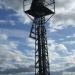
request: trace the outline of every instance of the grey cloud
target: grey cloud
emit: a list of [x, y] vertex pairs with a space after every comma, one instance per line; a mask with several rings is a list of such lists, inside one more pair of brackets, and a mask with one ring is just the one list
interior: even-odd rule
[[33, 69], [30, 65], [29, 67], [20, 68], [16, 69], [8, 69], [4, 71], [0, 71], [0, 74], [13, 74], [20, 73], [25, 72], [23, 73], [27, 72], [31, 72], [29, 73], [34, 72], [34, 67]]
[[[28, 57], [25, 55], [22, 52], [17, 50], [17, 48], [15, 48], [15, 44], [12, 44], [12, 46], [9, 45], [6, 45], [4, 44], [2, 45], [2, 44], [0, 44], [0, 71], [4, 71], [8, 69], [9, 70], [9, 69], [17, 69], [17, 68], [23, 68], [27, 66], [27, 67], [33, 63], [30, 63], [30, 57]], [[33, 66], [30, 66], [31, 68], [33, 68]], [[12, 47], [13, 46], [13, 47]]]
[[21, 9], [23, 4], [23, 0], [1, 0], [0, 2], [3, 3], [6, 7], [10, 7], [16, 10], [17, 10]]
[[66, 0], [55, 0], [56, 2], [56, 7], [60, 8], [66, 6], [71, 2], [73, 1], [69, 0], [68, 1]]
[[[75, 20], [75, 1], [73, 0], [67, 0], [69, 1], [65, 0], [56, 0], [56, 13], [54, 17], [51, 19], [53, 20], [51, 20], [53, 25], [49, 27], [52, 27], [48, 30], [52, 29], [50, 30], [56, 31], [56, 28], [58, 30], [59, 29], [63, 29], [63, 27], [66, 27], [70, 25], [73, 26], [75, 26], [75, 22], [74, 24]], [[62, 27], [59, 27], [60, 26]]]

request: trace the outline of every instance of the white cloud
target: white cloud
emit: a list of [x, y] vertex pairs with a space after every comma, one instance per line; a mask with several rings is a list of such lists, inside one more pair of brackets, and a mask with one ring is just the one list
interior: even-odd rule
[[17, 46], [19, 46], [15, 43], [11, 41], [10, 43], [9, 41], [9, 46], [12, 48], [17, 49]]
[[[4, 7], [6, 9], [12, 9], [18, 13], [14, 15], [17, 16], [21, 17], [19, 19], [19, 21], [25, 24], [28, 23], [30, 23], [31, 20], [30, 19], [25, 13], [23, 10], [23, 0], [12, 0], [14, 1], [9, 0], [3, 1], [1, 0], [0, 2]], [[15, 22], [12, 20], [7, 21], [3, 21], [1, 20], [0, 22], [3, 23], [9, 22], [10, 23], [13, 25], [15, 25]]]
[[27, 38], [27, 43], [29, 47], [34, 48], [35, 46], [35, 40], [31, 38]]
[[[13, 46], [13, 48], [9, 45], [4, 44], [0, 44], [0, 66], [2, 70], [16, 68], [21, 67], [25, 67], [27, 64], [28, 66], [31, 65], [32, 61], [31, 63], [29, 63], [29, 59], [32, 59], [30, 58], [25, 55], [20, 51], [16, 49], [15, 50]], [[17, 65], [18, 65], [18, 66], [17, 67]]]
[[63, 42], [61, 43], [71, 45], [75, 44], [75, 40], [71, 40], [73, 41], [66, 41]]
[[0, 20], [0, 23], [6, 23], [6, 20]]
[[[15, 42], [15, 41], [10, 41], [8, 40], [8, 36], [6, 34], [0, 34], [0, 41], [2, 41], [3, 43], [0, 43], [0, 71], [3, 71], [7, 69], [25, 68], [24, 67], [28, 67], [30, 65], [33, 64], [33, 60], [35, 59], [33, 57], [25, 55], [21, 50], [18, 50], [18, 43]], [[7, 41], [6, 44], [5, 41]], [[29, 52], [28, 53], [29, 54]], [[32, 61], [31, 60], [32, 60]], [[30, 61], [31, 61], [31, 62]]]
[[50, 50], [49, 55], [50, 64], [55, 60], [59, 58], [61, 56], [57, 53], [55, 52], [51, 52]]
[[75, 66], [75, 52], [73, 53], [72, 54], [72, 55], [65, 57], [65, 60], [68, 61], [66, 62]]
[[25, 24], [27, 24], [31, 22], [31, 20], [25, 13], [21, 7], [20, 11], [19, 9], [17, 15], [20, 16], [19, 21]]
[[[49, 39], [48, 40], [48, 49], [49, 47], [48, 51], [49, 49], [49, 54], [50, 66], [50, 70], [53, 71], [58, 71], [62, 70], [73, 67], [74, 65], [75, 67], [75, 63], [73, 63], [75, 58], [75, 55], [73, 54], [75, 51], [73, 52], [69, 52], [67, 47], [63, 44], [62, 43], [60, 44], [55, 42], [55, 40]], [[73, 59], [71, 59], [71, 58], [72, 58]], [[72, 63], [71, 61], [72, 60]]]
[[63, 44], [59, 44], [54, 41], [56, 40], [50, 40], [49, 38], [48, 42], [48, 46], [50, 51], [59, 51], [68, 53], [67, 47]]
[[66, 47], [62, 44], [56, 45], [56, 48], [54, 48], [58, 51], [61, 51], [67, 53], [68, 52]]
[[0, 23], [3, 24], [10, 23], [11, 25], [15, 25], [15, 21], [13, 20], [0, 20]]
[[10, 20], [8, 21], [11, 25], [15, 25], [16, 24], [14, 20]]
[[[14, 36], [15, 37], [23, 38], [24, 39], [29, 36], [29, 33], [27, 31], [16, 29], [17, 30], [12, 30], [4, 29], [0, 29], [0, 34], [4, 34], [9, 36], [12, 37]], [[20, 37], [20, 35], [21, 35], [21, 36]]]
[[0, 40], [7, 40], [8, 38], [9, 37], [5, 34], [0, 34]]
[[74, 38], [75, 37], [75, 33], [73, 34], [65, 37], [68, 39], [69, 38]]
[[[56, 13], [54, 17], [53, 17], [51, 21], [52, 21], [52, 26], [50, 23], [50, 31], [55, 32], [55, 31], [63, 29], [65, 27], [70, 26], [68, 25], [75, 27], [75, 23], [74, 25], [75, 19], [75, 15], [74, 17], [75, 13], [75, 7], [74, 9], [75, 5], [75, 0], [68, 0], [68, 2], [64, 0], [63, 1], [61, 0], [57, 0], [56, 3]], [[72, 6], [72, 4], [73, 4], [73, 5]]]
[[0, 9], [2, 9], [2, 6], [0, 6]]
[[16, 10], [20, 10], [18, 9], [22, 8], [23, 3], [22, 5], [23, 1], [24, 0], [12, 0], [14, 1], [6, 0], [1, 0], [0, 2], [6, 6], [8, 9], [9, 7], [15, 9]]

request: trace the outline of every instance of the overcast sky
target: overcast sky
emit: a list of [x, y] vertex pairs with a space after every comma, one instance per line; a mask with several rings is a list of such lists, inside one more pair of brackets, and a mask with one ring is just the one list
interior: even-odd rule
[[[16, 69], [18, 72], [21, 68], [25, 70], [25, 75], [32, 75], [34, 71], [34, 59], [35, 61], [34, 54], [35, 53], [34, 46], [34, 42], [30, 37], [29, 39], [29, 34], [31, 26], [31, 21], [23, 11], [23, 1], [21, 0], [0, 0], [0, 72], [1, 74], [3, 70], [4, 72], [8, 69], [10, 69], [14, 71]], [[52, 18], [52, 19], [47, 22], [49, 23], [46, 23], [47, 32], [48, 40], [48, 49], [49, 53], [50, 67], [50, 71], [53, 72], [57, 72], [71, 68], [75, 67], [75, 22], [75, 0], [56, 0], [56, 13]], [[54, 75], [53, 73], [52, 75]]]

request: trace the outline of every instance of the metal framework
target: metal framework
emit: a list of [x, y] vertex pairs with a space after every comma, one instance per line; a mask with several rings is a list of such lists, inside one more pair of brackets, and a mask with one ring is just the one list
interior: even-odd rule
[[30, 37], [34, 39], [35, 39], [35, 75], [50, 75], [49, 63], [48, 54], [47, 40], [46, 34], [45, 21], [45, 17], [39, 17], [41, 18], [36, 18], [34, 21], [33, 25], [31, 29]]
[[[45, 21], [46, 23], [45, 16], [48, 15], [54, 15], [55, 11], [55, 0], [49, 0], [52, 2], [49, 4], [50, 3], [45, 3], [45, 0], [32, 0], [32, 3], [30, 9], [29, 9], [25, 11], [24, 12], [29, 15], [33, 16], [34, 18], [32, 26], [30, 33], [30, 37], [35, 40], [35, 75], [50, 75], [49, 61], [48, 54], [47, 39], [46, 34]], [[46, 7], [48, 5], [52, 5], [53, 3], [54, 7], [54, 11], [50, 10]], [[50, 16], [49, 20], [51, 18]], [[44, 5], [46, 4], [46, 6]]]

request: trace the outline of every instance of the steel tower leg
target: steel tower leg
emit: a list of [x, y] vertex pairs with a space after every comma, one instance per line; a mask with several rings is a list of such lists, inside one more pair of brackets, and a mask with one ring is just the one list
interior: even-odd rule
[[50, 75], [49, 62], [48, 53], [47, 40], [46, 34], [45, 21], [45, 17], [41, 17], [39, 18], [35, 18], [35, 19], [32, 26], [30, 36], [31, 38], [35, 39], [35, 75]]

